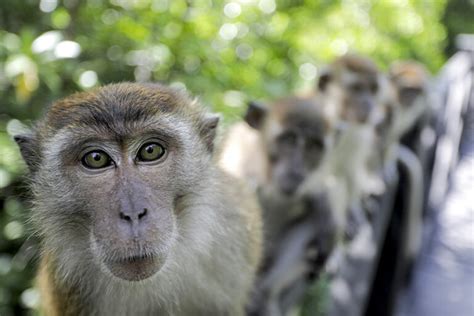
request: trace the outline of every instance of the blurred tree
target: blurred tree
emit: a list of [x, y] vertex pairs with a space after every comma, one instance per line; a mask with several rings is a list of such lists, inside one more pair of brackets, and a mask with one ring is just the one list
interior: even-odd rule
[[[116, 81], [163, 81], [201, 95], [204, 101], [231, 121], [239, 117], [247, 100], [251, 98], [273, 98], [312, 86], [321, 66], [336, 56], [352, 51], [372, 56], [382, 68], [398, 58], [413, 58], [425, 63], [434, 72], [444, 62], [443, 49], [446, 33], [441, 21], [446, 0], [363, 0], [359, 1], [299, 0], [186, 0], [2, 0], [0, 4], [0, 121], [0, 315], [16, 315], [24, 313], [36, 306], [38, 298], [32, 287], [33, 264], [26, 264], [30, 257], [28, 247], [20, 248], [27, 234], [23, 223], [27, 213], [21, 196], [25, 194], [21, 177], [25, 170], [15, 145], [7, 134], [7, 129], [14, 129], [18, 122], [37, 118], [51, 101], [73, 92]], [[471, 20], [466, 16], [466, 26]]]
[[474, 0], [450, 0], [447, 4], [442, 20], [446, 26], [447, 32], [448, 45], [446, 47], [446, 52], [448, 56], [452, 55], [456, 51], [455, 40], [457, 35], [463, 33], [474, 34], [474, 23], [473, 19], [474, 15]]

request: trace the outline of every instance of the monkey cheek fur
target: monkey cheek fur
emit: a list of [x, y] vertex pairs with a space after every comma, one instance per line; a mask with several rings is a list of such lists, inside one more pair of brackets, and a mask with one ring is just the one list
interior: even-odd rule
[[108, 270], [116, 277], [123, 280], [128, 281], [139, 281], [144, 280], [152, 276], [158, 272], [161, 268], [165, 262], [166, 258], [159, 256], [144, 256], [142, 257], [133, 257], [118, 261], [105, 261], [104, 263]]

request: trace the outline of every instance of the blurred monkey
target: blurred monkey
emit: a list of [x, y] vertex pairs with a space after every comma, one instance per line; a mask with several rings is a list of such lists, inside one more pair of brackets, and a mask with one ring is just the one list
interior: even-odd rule
[[255, 292], [254, 301], [249, 310], [251, 315], [275, 315], [285, 293], [309, 282], [309, 275], [317, 274], [324, 265], [335, 244], [337, 234], [333, 212], [327, 197], [328, 192], [311, 190], [302, 190], [309, 176], [319, 168], [333, 142], [334, 130], [330, 122], [325, 116], [318, 98], [313, 95], [304, 97], [297, 96], [287, 97], [276, 101], [268, 106], [250, 101], [244, 123], [239, 123], [231, 129], [222, 152], [221, 162], [229, 171], [246, 180], [256, 188], [263, 211], [265, 243], [265, 258]]
[[327, 114], [336, 123], [338, 134], [337, 138], [325, 164], [313, 177], [312, 186], [319, 184], [328, 187], [330, 192], [338, 192], [334, 198], [338, 216], [338, 224], [349, 231], [355, 231], [365, 217], [362, 211], [364, 201], [372, 195], [378, 195], [383, 193], [385, 189], [382, 175], [383, 163], [377, 126], [385, 119], [385, 110], [381, 105], [383, 93], [381, 87], [382, 76], [376, 65], [369, 59], [361, 56], [353, 55], [347, 55], [337, 59], [329, 65], [320, 77], [317, 86], [318, 92], [324, 101], [324, 108]]
[[[332, 127], [323, 114], [321, 105], [313, 95], [307, 97], [289, 97], [278, 100], [268, 106], [254, 102], [250, 102], [245, 117], [245, 123], [240, 123], [232, 128], [223, 149], [220, 162], [225, 168], [239, 177], [244, 179], [257, 189], [260, 201], [263, 207], [266, 242], [266, 248], [271, 248], [288, 224], [293, 220], [304, 215], [306, 211], [301, 202], [302, 198], [297, 191], [312, 172], [318, 168], [328, 147], [332, 142]], [[246, 139], [247, 134], [252, 137]], [[235, 162], [239, 162], [237, 168]]]
[[398, 139], [416, 153], [418, 152], [421, 134], [424, 127], [429, 122], [431, 114], [431, 108], [429, 103], [428, 86], [429, 75], [424, 66], [419, 63], [412, 61], [400, 61], [395, 63], [390, 67], [389, 74], [389, 78], [394, 90], [395, 100], [393, 131], [394, 137]]

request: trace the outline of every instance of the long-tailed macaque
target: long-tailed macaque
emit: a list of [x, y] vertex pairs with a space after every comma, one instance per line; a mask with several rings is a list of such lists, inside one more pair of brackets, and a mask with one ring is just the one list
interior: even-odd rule
[[428, 99], [428, 82], [429, 76], [427, 71], [423, 65], [413, 61], [400, 61], [392, 64], [389, 71], [389, 78], [394, 90], [395, 104], [394, 114], [393, 131], [394, 137], [400, 139], [402, 143], [406, 145], [411, 149], [416, 152], [420, 141], [420, 135], [425, 124], [427, 124], [430, 117], [430, 107]]
[[267, 106], [253, 102], [250, 103], [245, 117], [246, 123], [240, 123], [231, 130], [221, 156], [221, 163], [227, 170], [244, 179], [258, 189], [260, 201], [263, 207], [267, 249], [272, 247], [288, 223], [305, 213], [301, 196], [298, 190], [305, 181], [307, 176], [317, 169], [328, 147], [332, 141], [332, 128], [322, 112], [321, 104], [312, 96], [306, 97], [289, 97], [278, 100]]
[[308, 275], [316, 273], [324, 264], [334, 246], [336, 233], [331, 205], [327, 201], [327, 191], [302, 190], [308, 176], [318, 169], [333, 139], [333, 128], [324, 115], [323, 108], [315, 96], [299, 97], [292, 96], [278, 100], [267, 106], [253, 102], [249, 104], [244, 123], [240, 123], [232, 128], [223, 149], [221, 163], [231, 172], [244, 179], [256, 188], [264, 214], [265, 248], [265, 259], [255, 293], [254, 301], [250, 309], [251, 315], [276, 315], [277, 310], [281, 311], [286, 309], [281, 304], [282, 296], [308, 282]]
[[31, 220], [41, 241], [41, 260], [38, 278], [45, 315], [242, 315], [259, 261], [261, 249], [261, 225], [259, 209], [255, 197], [236, 179], [228, 175], [217, 166], [214, 157], [214, 140], [219, 117], [208, 113], [196, 100], [165, 86], [154, 84], [120, 83], [73, 95], [53, 104], [45, 116], [30, 133], [14, 136], [31, 171], [31, 185], [34, 198]]
[[[337, 214], [339, 226], [349, 230], [356, 230], [357, 223], [364, 219], [360, 211], [347, 213], [348, 210], [360, 210], [362, 202], [367, 196], [381, 194], [384, 189], [383, 179], [380, 174], [382, 167], [382, 153], [378, 148], [379, 142], [377, 132], [377, 125], [384, 120], [384, 109], [380, 105], [381, 100], [380, 83], [381, 79], [379, 70], [371, 60], [364, 57], [353, 55], [346, 55], [335, 60], [319, 78], [317, 89], [324, 102], [324, 107], [327, 114], [336, 124], [338, 131], [338, 136], [331, 151], [322, 167], [312, 176], [312, 180], [307, 184], [311, 187], [323, 186], [334, 195], [335, 214]], [[348, 227], [347, 219], [353, 219], [357, 218], [355, 222], [351, 220], [353, 228]]]

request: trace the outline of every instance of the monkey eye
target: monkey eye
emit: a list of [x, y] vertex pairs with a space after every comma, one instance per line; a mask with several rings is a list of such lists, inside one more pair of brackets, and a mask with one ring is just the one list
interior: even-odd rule
[[82, 164], [86, 167], [90, 169], [97, 169], [104, 168], [110, 165], [111, 165], [112, 161], [110, 157], [104, 151], [96, 150], [97, 151], [92, 151], [85, 154], [81, 160]]
[[165, 153], [165, 149], [161, 144], [157, 143], [145, 143], [139, 150], [137, 157], [139, 161], [145, 161], [143, 162], [154, 161], [160, 159]]
[[297, 136], [295, 133], [291, 132], [285, 132], [278, 137], [278, 141], [280, 144], [289, 145], [291, 146], [292, 145], [296, 144], [297, 140]]
[[307, 142], [307, 148], [311, 150], [319, 150], [323, 148], [324, 148], [324, 142], [322, 140], [318, 139], [309, 139]]
[[372, 93], [375, 93], [373, 94], [377, 93], [379, 88], [377, 83], [372, 83], [374, 84], [371, 84], [370, 88]]
[[421, 89], [415, 88], [402, 88], [399, 93], [401, 102], [404, 104], [409, 105], [413, 103], [413, 102], [417, 97], [417, 96], [421, 95]]
[[362, 84], [358, 83], [354, 83], [350, 85], [349, 88], [352, 92], [357, 93], [361, 92], [364, 88]]

